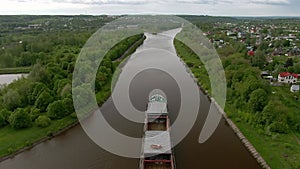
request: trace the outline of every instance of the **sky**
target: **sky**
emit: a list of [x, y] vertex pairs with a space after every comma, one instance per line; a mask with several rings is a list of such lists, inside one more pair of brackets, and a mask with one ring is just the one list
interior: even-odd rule
[[42, 15], [77, 15], [81, 14], [94, 15], [100, 15], [105, 14], [109, 15], [132, 14], [179, 14], [225, 16], [300, 16], [300, 0], [0, 0], [0, 15], [15, 15], [19, 14]]

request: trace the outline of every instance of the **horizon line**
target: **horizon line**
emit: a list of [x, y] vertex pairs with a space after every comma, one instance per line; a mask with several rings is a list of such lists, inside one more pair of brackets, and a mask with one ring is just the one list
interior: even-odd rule
[[251, 18], [260, 17], [271, 17], [290, 18], [300, 18], [300, 16], [298, 15], [216, 15], [198, 14], [191, 14], [181, 13], [183, 14], [177, 13], [179, 14], [173, 13], [135, 13], [137, 14], [133, 13], [115, 14], [87, 14], [81, 13], [83, 14], [0, 14], [0, 16], [119, 16], [142, 15], [165, 15], [184, 16], [198, 16], [217, 17], [247, 17]]

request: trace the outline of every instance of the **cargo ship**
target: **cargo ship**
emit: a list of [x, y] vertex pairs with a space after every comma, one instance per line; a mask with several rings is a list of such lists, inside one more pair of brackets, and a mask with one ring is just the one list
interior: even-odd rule
[[172, 146], [170, 134], [170, 122], [168, 114], [167, 106], [167, 102], [166, 98], [162, 96], [163, 95], [158, 93], [153, 95], [149, 98], [149, 102], [147, 107], [147, 111], [145, 113], [146, 117], [145, 121], [143, 142], [140, 161], [140, 169], [175, 169], [175, 160], [174, 155], [172, 150]]

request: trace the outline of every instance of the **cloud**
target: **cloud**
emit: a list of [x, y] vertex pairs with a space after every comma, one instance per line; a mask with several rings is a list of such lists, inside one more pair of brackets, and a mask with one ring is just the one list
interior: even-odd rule
[[175, 0], [175, 2], [182, 3], [198, 4], [212, 4], [216, 5], [214, 4], [230, 3], [234, 3], [237, 1], [233, 0]]
[[299, 6], [300, 2], [299, 0], [238, 0], [240, 1], [232, 0], [2, 0], [1, 3], [0, 14], [79, 14], [116, 14], [184, 14], [207, 15], [236, 16], [300, 16]]
[[51, 0], [54, 2], [61, 2], [68, 3], [85, 4], [92, 4], [96, 5], [107, 4], [132, 4], [134, 5], [150, 3], [152, 1], [150, 0]]
[[212, 5], [228, 3], [230, 4], [239, 3], [237, 4], [243, 3], [247, 4], [251, 3], [256, 4], [279, 5], [283, 5], [290, 4], [290, 0], [242, 0], [238, 1], [232, 0], [16, 0], [14, 1], [21, 2], [34, 2], [49, 3], [53, 2], [60, 3], [83, 4], [99, 5], [108, 4], [114, 4], [127, 5], [125, 4], [132, 5], [137, 5], [153, 3], [162, 4], [170, 3], [185, 4], [208, 4]]
[[98, 5], [105, 4], [143, 4], [148, 3], [152, 1], [153, 3], [153, 0], [13, 0], [19, 2], [25, 2], [23, 3], [30, 2], [47, 3], [63, 3], [80, 4], [100, 4]]
[[285, 5], [290, 4], [290, 1], [288, 0], [251, 0], [251, 3], [257, 4], [261, 4], [276, 5]]

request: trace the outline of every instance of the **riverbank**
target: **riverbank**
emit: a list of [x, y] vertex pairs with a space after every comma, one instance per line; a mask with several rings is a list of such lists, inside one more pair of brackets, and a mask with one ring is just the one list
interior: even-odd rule
[[226, 121], [227, 123], [234, 132], [236, 135], [247, 149], [257, 161], [263, 169], [270, 169], [270, 167], [264, 159], [260, 154], [250, 142], [243, 134], [234, 122], [229, 118], [228, 118], [227, 114], [218, 104], [211, 96], [209, 88], [209, 81], [201, 81], [201, 79], [209, 79], [209, 78], [204, 67], [199, 58], [192, 52], [184, 46], [179, 41], [175, 40], [174, 44], [177, 51], [178, 55], [183, 63], [187, 67], [188, 71], [191, 75], [191, 76], [198, 85], [200, 89], [204, 92], [213, 105], [218, 109], [219, 113], [221, 113], [223, 117]]
[[[64, 133], [70, 129], [78, 125], [79, 122], [75, 113], [59, 120], [55, 120], [51, 122], [51, 125], [45, 128], [40, 128], [36, 126], [33, 126], [30, 128], [20, 130], [16, 130], [12, 129], [9, 125], [5, 127], [0, 128], [0, 162], [10, 158], [12, 158], [21, 153], [25, 151], [29, 150], [37, 145]], [[124, 60], [133, 53], [134, 53], [137, 48], [142, 45], [144, 40], [145, 40], [145, 36], [143, 36], [139, 39], [124, 52], [121, 59], [118, 58], [113, 61], [114, 66], [118, 66]], [[100, 91], [96, 93], [96, 96], [99, 107], [110, 97], [111, 93], [111, 88], [110, 90], [112, 79], [110, 79], [103, 87]]]
[[15, 68], [0, 68], [0, 75], [3, 74], [28, 74], [32, 69], [32, 67], [17, 67]]

